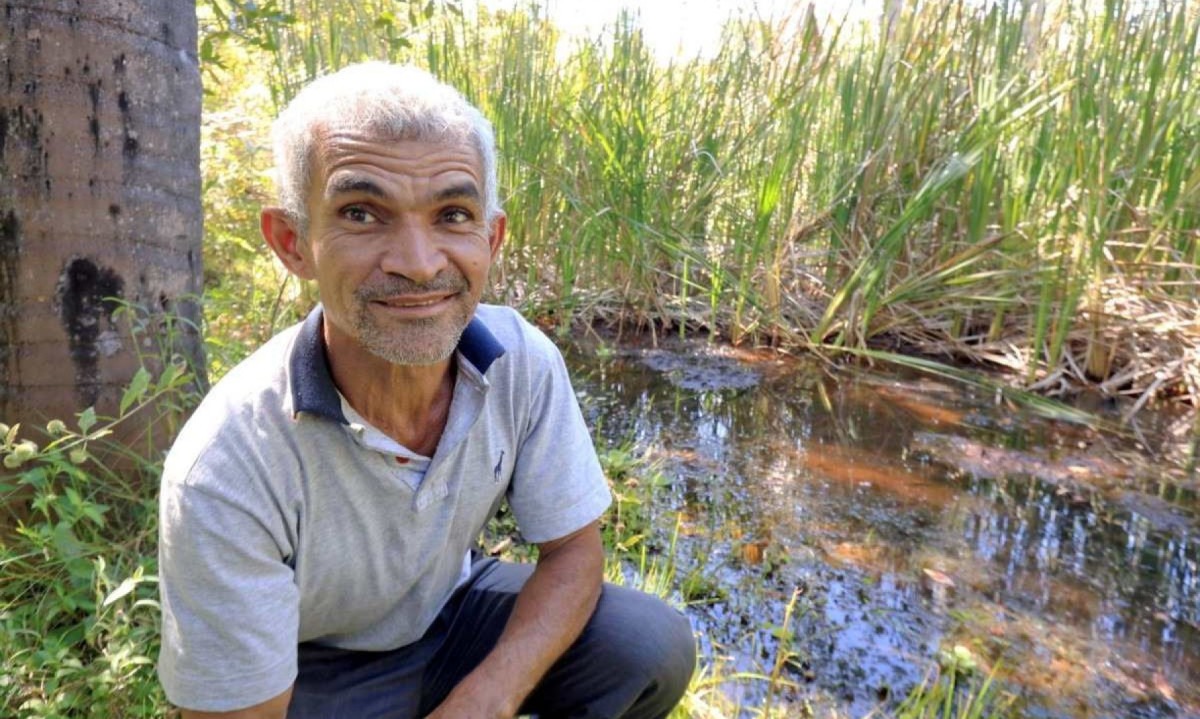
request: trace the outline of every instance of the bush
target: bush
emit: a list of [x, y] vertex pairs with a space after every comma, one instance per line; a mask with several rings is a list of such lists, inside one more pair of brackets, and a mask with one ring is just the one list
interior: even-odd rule
[[171, 711], [153, 673], [159, 645], [159, 612], [156, 570], [157, 484], [162, 465], [152, 444], [140, 452], [112, 441], [114, 430], [137, 414], [138, 426], [152, 426], [188, 407], [195, 397], [190, 375], [181, 362], [168, 363], [156, 381], [145, 368], [139, 371], [124, 394], [116, 417], [102, 418], [91, 408], [79, 414], [74, 429], [56, 418], [46, 425], [43, 445], [25, 435], [20, 426], [0, 426], [2, 464], [10, 473], [0, 478], [0, 505], [7, 514], [0, 521], [0, 655], [5, 656], [5, 672], [0, 678], [0, 715], [16, 717], [161, 717]]

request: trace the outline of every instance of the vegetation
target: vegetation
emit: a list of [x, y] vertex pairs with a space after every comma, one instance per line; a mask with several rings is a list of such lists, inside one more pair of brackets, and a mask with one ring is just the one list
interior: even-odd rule
[[[780, 23], [733, 19], [715, 56], [658, 62], [633, 17], [624, 17], [599, 38], [566, 39], [536, 8], [466, 16], [447, 4], [290, 0], [256, 4], [211, 0], [203, 5], [212, 117], [236, 116], [256, 127], [254, 151], [222, 162], [222, 171], [251, 172], [250, 191], [261, 194], [269, 157], [259, 150], [271, 110], [315, 74], [370, 56], [417, 63], [460, 88], [494, 120], [504, 156], [500, 172], [511, 238], [496, 280], [496, 297], [564, 328], [600, 320], [624, 328], [687, 332], [829, 353], [895, 351], [1005, 368], [1016, 382], [1044, 393], [1064, 394], [1086, 386], [1147, 401], [1167, 395], [1200, 405], [1200, 96], [1195, 81], [1200, 12], [1188, 2], [1154, 8], [1129, 0], [1099, 3], [907, 2], [881, 26], [822, 25], [803, 13]], [[208, 194], [209, 217], [225, 223], [243, 209], [243, 197], [222, 178], [223, 191]], [[256, 234], [251, 224], [226, 224], [237, 243]], [[209, 123], [210, 141], [225, 141], [222, 128]]]
[[[162, 717], [168, 708], [153, 671], [159, 644], [159, 612], [156, 569], [158, 476], [161, 470], [161, 447], [177, 432], [176, 421], [194, 405], [199, 393], [183, 357], [175, 356], [165, 363], [144, 356], [144, 365], [161, 367], [155, 376], [143, 366], [123, 393], [117, 417], [100, 417], [89, 407], [70, 423], [55, 419], [41, 429], [0, 425], [0, 457], [6, 472], [0, 475], [0, 629], [0, 652], [6, 659], [0, 679], [0, 715], [10, 717]], [[172, 330], [128, 308], [121, 310], [136, 338], [170, 342]]]

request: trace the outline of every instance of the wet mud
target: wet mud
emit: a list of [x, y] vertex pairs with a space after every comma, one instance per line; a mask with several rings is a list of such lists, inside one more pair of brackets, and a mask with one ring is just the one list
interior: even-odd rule
[[[658, 464], [664, 478], [647, 509], [654, 536], [645, 539], [651, 558], [669, 560], [707, 652], [725, 663], [721, 671], [768, 673], [778, 665], [786, 682], [773, 700], [791, 716], [860, 716], [900, 698], [925, 677], [942, 652], [962, 644], [991, 672], [1022, 717], [1200, 717], [1200, 512], [1195, 479], [1183, 469], [1176, 418], [1145, 413], [1128, 437], [1048, 420], [965, 388], [916, 376], [839, 372], [765, 355], [738, 352], [697, 342], [638, 349], [567, 348], [567, 356], [588, 421], [609, 447], [632, 447]], [[742, 681], [724, 687], [732, 699], [753, 707], [765, 697], [766, 681]], [[789, 601], [794, 603], [788, 631], [783, 631]]]

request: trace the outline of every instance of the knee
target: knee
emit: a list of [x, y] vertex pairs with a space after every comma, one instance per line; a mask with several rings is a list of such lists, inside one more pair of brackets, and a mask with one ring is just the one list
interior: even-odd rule
[[608, 640], [609, 650], [616, 653], [610, 666], [630, 675], [630, 679], [639, 680], [659, 694], [677, 699], [683, 695], [693, 675], [696, 662], [696, 644], [691, 624], [685, 615], [658, 598], [638, 591], [606, 585], [595, 616]]
[[696, 643], [691, 623], [683, 613], [656, 598], [651, 598], [658, 608], [658, 616], [647, 617], [648, 623], [653, 622], [653, 640], [658, 652], [650, 652], [654, 659], [654, 673], [663, 691], [676, 697], [682, 696], [689, 684], [696, 666]]

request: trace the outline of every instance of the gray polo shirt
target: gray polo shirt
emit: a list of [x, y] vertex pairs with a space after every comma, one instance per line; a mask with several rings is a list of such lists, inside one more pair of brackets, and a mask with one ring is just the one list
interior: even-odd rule
[[458, 345], [456, 382], [445, 431], [432, 458], [416, 455], [373, 428], [345, 404], [332, 381], [325, 356], [319, 307], [302, 323], [281, 333], [228, 373], [207, 396], [184, 427], [166, 459], [160, 501], [160, 573], [163, 621], [159, 675], [169, 699], [180, 707], [225, 712], [259, 703], [286, 690], [296, 678], [298, 642], [314, 642], [355, 650], [389, 650], [420, 639], [464, 574], [468, 553], [506, 494], [525, 540], [537, 543], [560, 538], [599, 518], [611, 500], [560, 354], [548, 339], [509, 308], [481, 305]]

